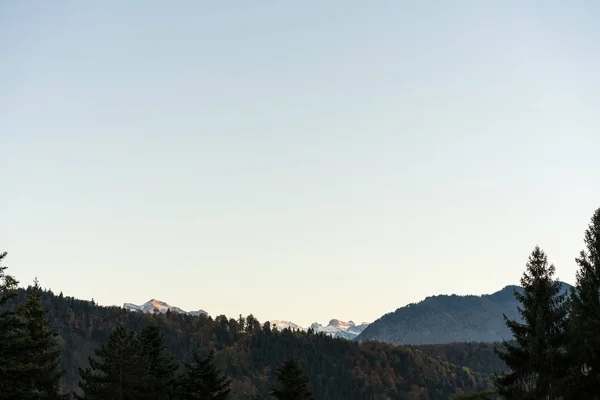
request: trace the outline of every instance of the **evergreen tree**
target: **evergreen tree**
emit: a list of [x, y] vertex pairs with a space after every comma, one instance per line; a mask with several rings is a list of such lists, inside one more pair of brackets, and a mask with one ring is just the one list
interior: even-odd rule
[[179, 393], [179, 398], [183, 400], [206, 400], [211, 399], [220, 400], [224, 400], [228, 398], [230, 394], [230, 387], [231, 381], [226, 377], [222, 375], [215, 363], [214, 359], [215, 353], [212, 349], [206, 358], [202, 359], [198, 353], [194, 350], [192, 363], [184, 363], [184, 372], [180, 378]]
[[276, 374], [280, 384], [280, 388], [272, 390], [271, 394], [278, 400], [313, 400], [314, 398], [308, 389], [309, 379], [303, 372], [298, 362], [294, 359], [290, 359], [284, 363], [282, 367], [278, 370]]
[[57, 334], [47, 328], [46, 313], [42, 305], [41, 289], [36, 278], [33, 287], [28, 287], [26, 302], [19, 307], [18, 311], [24, 322], [24, 326], [22, 331], [25, 348], [21, 355], [21, 361], [25, 368], [21, 377], [28, 387], [27, 393], [23, 393], [23, 399], [58, 399], [67, 398], [67, 395], [60, 395], [60, 380], [63, 372], [59, 371], [60, 359], [60, 351], [53, 342]]
[[18, 281], [6, 273], [7, 267], [1, 264], [8, 253], [4, 252], [0, 254], [0, 307], [3, 311], [0, 312], [0, 399], [4, 400], [12, 399], [19, 400], [26, 389], [26, 383], [22, 379], [23, 372], [25, 372], [25, 367], [21, 362], [20, 357], [25, 347], [22, 331], [24, 325], [14, 308], [9, 306], [9, 301], [15, 297], [18, 285]]
[[580, 268], [576, 277], [576, 287], [571, 291], [570, 318], [570, 353], [573, 357], [572, 361], [570, 394], [571, 398], [600, 399], [600, 262], [600, 208], [594, 212], [584, 236], [585, 249], [581, 251], [576, 261]]
[[166, 354], [163, 336], [154, 322], [145, 327], [140, 334], [140, 343], [148, 362], [148, 374], [147, 399], [154, 399], [158, 400], [169, 399], [173, 398], [176, 382], [176, 378], [175, 373], [178, 367], [174, 360], [170, 355]]
[[515, 291], [515, 296], [521, 305], [518, 309], [523, 321], [522, 323], [504, 317], [507, 325], [512, 332], [516, 343], [514, 344], [505, 341], [503, 350], [497, 349], [497, 353], [510, 369], [510, 372], [496, 377], [496, 384], [499, 394], [509, 399], [558, 399], [566, 365], [566, 321], [567, 309], [565, 299], [566, 295], [561, 293], [560, 283], [552, 279], [556, 268], [548, 264], [546, 255], [537, 245], [529, 258], [525, 271], [521, 279], [522, 293]]
[[148, 363], [141, 346], [140, 342], [133, 332], [128, 330], [122, 326], [118, 326], [111, 334], [107, 344], [95, 352], [97, 359], [89, 358], [90, 367], [85, 369], [78, 369], [81, 377], [80, 387], [84, 395], [75, 397], [79, 399], [100, 400], [136, 400], [146, 399], [147, 378], [148, 374]]

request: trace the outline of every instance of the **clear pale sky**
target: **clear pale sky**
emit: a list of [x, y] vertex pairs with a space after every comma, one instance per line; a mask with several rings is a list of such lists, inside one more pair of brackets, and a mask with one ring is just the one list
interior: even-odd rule
[[261, 320], [282, 319], [305, 325], [334, 318], [368, 322], [399, 307], [437, 293], [482, 294], [518, 283], [529, 253], [538, 243], [556, 264], [558, 278], [573, 284], [584, 231], [600, 200], [600, 1], [303, 1], [299, 2], [15, 1], [0, 2], [0, 249], [10, 252], [5, 265], [26, 286], [37, 276], [44, 288], [109, 305], [160, 299], [182, 308], [232, 316], [252, 313]]

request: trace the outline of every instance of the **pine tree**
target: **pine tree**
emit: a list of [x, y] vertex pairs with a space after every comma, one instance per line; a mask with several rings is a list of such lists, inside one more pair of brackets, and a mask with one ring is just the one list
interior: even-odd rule
[[573, 356], [572, 362], [570, 394], [571, 398], [580, 399], [600, 399], [600, 262], [600, 208], [594, 212], [584, 236], [585, 249], [581, 251], [576, 261], [580, 268], [576, 276], [576, 287], [571, 291], [570, 312], [570, 352]]
[[516, 345], [505, 341], [503, 350], [496, 349], [499, 356], [512, 371], [496, 377], [496, 385], [499, 394], [509, 399], [558, 399], [566, 366], [566, 319], [567, 311], [565, 293], [561, 294], [561, 284], [553, 279], [555, 269], [553, 265], [548, 265], [546, 254], [537, 245], [529, 258], [525, 271], [521, 279], [522, 293], [515, 291], [515, 296], [521, 305], [518, 309], [523, 321], [522, 323], [504, 317], [506, 323], [513, 334]]
[[141, 346], [140, 342], [133, 332], [128, 330], [122, 326], [118, 326], [111, 334], [107, 344], [95, 352], [97, 359], [89, 358], [90, 367], [85, 369], [78, 369], [81, 377], [80, 388], [85, 395], [75, 397], [79, 399], [100, 400], [136, 400], [147, 399], [146, 394], [148, 369], [148, 363]]
[[1, 264], [1, 263], [8, 253], [4, 252], [0, 253], [0, 306], [4, 310], [0, 312], [0, 400], [19, 400], [26, 389], [26, 382], [22, 378], [25, 367], [20, 359], [20, 357], [25, 348], [25, 343], [22, 335], [22, 331], [24, 324], [13, 307], [9, 307], [9, 303], [16, 295], [16, 291], [18, 287], [18, 281], [6, 273], [7, 267]]
[[61, 392], [60, 381], [63, 372], [59, 371], [60, 359], [60, 351], [53, 342], [57, 334], [47, 328], [46, 313], [42, 305], [41, 289], [36, 278], [33, 287], [28, 287], [26, 301], [18, 309], [19, 316], [21, 316], [25, 324], [22, 331], [25, 342], [25, 348], [21, 355], [22, 364], [26, 366], [21, 379], [26, 380], [28, 388], [27, 392], [22, 394], [22, 399], [64, 399], [68, 396], [59, 394]]
[[280, 384], [280, 388], [272, 390], [271, 394], [278, 400], [313, 400], [314, 398], [308, 389], [309, 379], [303, 372], [298, 362], [294, 359], [290, 359], [284, 363], [282, 367], [278, 370], [276, 374]]
[[155, 399], [157, 400], [170, 399], [174, 394], [176, 379], [175, 373], [178, 367], [173, 358], [166, 353], [164, 344], [164, 340], [154, 322], [144, 328], [140, 335], [140, 343], [148, 362], [148, 374], [147, 399]]
[[193, 359], [192, 363], [184, 363], [184, 372], [180, 378], [179, 391], [179, 398], [183, 400], [206, 400], [211, 399], [220, 400], [224, 400], [228, 398], [230, 394], [230, 387], [231, 381], [226, 377], [222, 375], [215, 363], [214, 358], [215, 354], [212, 349], [207, 357], [203, 359], [196, 351], [193, 354]]

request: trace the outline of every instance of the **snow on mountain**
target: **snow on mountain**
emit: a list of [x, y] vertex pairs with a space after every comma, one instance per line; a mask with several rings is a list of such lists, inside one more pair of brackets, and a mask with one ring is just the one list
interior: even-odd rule
[[[336, 338], [341, 337], [349, 340], [353, 339], [361, 333], [369, 324], [364, 322], [360, 325], [356, 325], [353, 321], [344, 322], [337, 319], [332, 319], [326, 326], [316, 323], [311, 324], [310, 328], [316, 333], [323, 333]], [[122, 306], [129, 311], [140, 311], [146, 313], [155, 313], [153, 312], [165, 313], [169, 310], [177, 313], [193, 315], [208, 314], [203, 310], [188, 312], [178, 307], [172, 306], [165, 302], [156, 299], [152, 299], [141, 305], [126, 303]], [[307, 329], [299, 325], [289, 321], [277, 320], [273, 320], [269, 323], [280, 331], [287, 329], [306, 331]]]
[[[349, 340], [353, 339], [361, 333], [368, 325], [365, 321], [361, 325], [357, 325], [352, 321], [345, 322], [335, 319], [329, 321], [328, 325], [324, 326], [318, 323], [313, 323], [310, 327], [317, 333], [324, 333], [333, 337], [341, 337]], [[292, 322], [286, 321], [274, 320], [269, 322], [276, 327], [279, 331], [289, 328], [295, 330], [307, 331], [308, 330]]]
[[271, 325], [276, 327], [279, 331], [281, 331], [288, 328], [294, 330], [306, 331], [306, 329], [292, 322], [288, 321], [272, 320], [274, 321], [270, 321]]
[[142, 305], [138, 305], [130, 303], [125, 303], [122, 308], [132, 311], [140, 311], [146, 313], [154, 313], [156, 309], [160, 313], [166, 313], [168, 309], [169, 311], [184, 314], [194, 315], [207, 314], [207, 312], [203, 310], [188, 312], [178, 307], [172, 306], [165, 302], [156, 299], [152, 299]]
[[322, 325], [317, 323], [312, 323], [311, 328], [316, 332], [322, 332], [334, 337], [342, 337], [348, 339], [352, 339], [359, 335], [368, 325], [368, 323], [364, 322], [360, 325], [356, 325], [353, 321], [344, 322], [336, 319], [331, 319], [326, 327]]

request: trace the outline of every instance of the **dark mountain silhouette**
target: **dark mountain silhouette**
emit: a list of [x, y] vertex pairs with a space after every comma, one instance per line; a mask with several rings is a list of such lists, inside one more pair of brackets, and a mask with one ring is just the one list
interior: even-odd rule
[[[501, 290], [492, 294], [479, 296], [471, 295], [464, 296], [454, 295], [441, 295], [428, 297], [419, 303], [407, 305], [383, 316], [369, 325], [355, 340], [361, 342], [373, 340], [395, 344], [441, 344], [457, 342], [495, 342], [512, 339], [512, 335], [506, 326], [503, 316], [504, 313], [508, 318], [520, 320], [520, 316], [517, 309], [518, 304], [514, 296], [514, 290], [523, 290], [518, 286], [506, 286]], [[572, 286], [562, 281], [563, 291], [569, 290]]]

